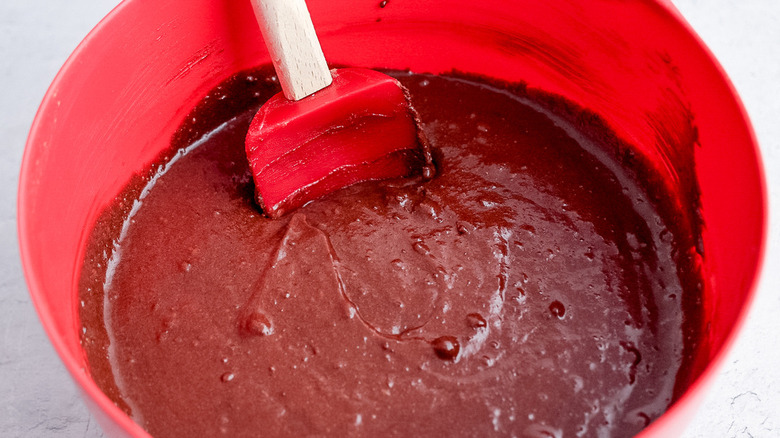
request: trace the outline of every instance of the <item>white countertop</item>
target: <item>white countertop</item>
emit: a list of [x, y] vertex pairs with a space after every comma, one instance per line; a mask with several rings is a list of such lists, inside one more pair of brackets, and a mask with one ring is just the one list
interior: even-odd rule
[[[16, 234], [16, 188], [24, 143], [35, 112], [50, 82], [69, 54], [94, 25], [119, 2], [114, 0], [1, 0], [0, 5], [0, 179], [0, 437], [103, 437], [82, 402], [74, 386], [43, 332], [29, 298], [21, 271]], [[685, 438], [736, 437], [780, 437], [780, 349], [776, 343], [780, 340], [780, 226], [773, 214], [770, 218], [769, 246], [757, 298], [746, 327], [700, 410], [685, 434]], [[770, 193], [770, 209], [773, 213], [779, 207], [780, 171], [780, 0], [672, 0], [713, 51], [731, 77], [747, 108], [761, 145]]]

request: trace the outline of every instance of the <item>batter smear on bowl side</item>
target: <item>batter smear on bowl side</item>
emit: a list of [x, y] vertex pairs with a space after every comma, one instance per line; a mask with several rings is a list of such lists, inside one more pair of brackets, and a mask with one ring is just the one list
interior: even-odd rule
[[211, 93], [193, 113], [196, 121], [181, 128], [170, 153], [155, 164], [149, 178], [137, 178], [105, 212], [93, 230], [80, 281], [82, 338], [92, 376], [106, 393], [153, 436], [528, 436], [632, 436], [663, 413], [688, 382], [700, 321], [700, 275], [690, 254], [696, 235], [675, 222], [676, 212], [664, 208], [662, 184], [643, 177], [621, 160], [609, 130], [583, 129], [562, 115], [567, 104], [524, 88], [461, 75], [394, 73], [408, 89], [434, 153], [438, 174], [430, 181], [414, 178], [363, 183], [338, 191], [275, 220], [264, 217], [253, 202], [253, 184], [244, 153], [244, 136], [256, 106], [278, 91], [268, 67], [233, 77]]

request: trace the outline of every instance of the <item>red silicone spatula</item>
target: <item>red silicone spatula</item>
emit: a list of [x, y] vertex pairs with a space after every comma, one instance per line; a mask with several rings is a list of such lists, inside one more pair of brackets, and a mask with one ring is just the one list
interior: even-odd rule
[[424, 178], [432, 177], [434, 170], [430, 152], [418, 126], [416, 114], [410, 104], [407, 92], [396, 79], [376, 71], [358, 68], [328, 69], [304, 0], [251, 0], [283, 91], [264, 104], [252, 121], [246, 139], [246, 150], [256, 188], [256, 200], [266, 214], [275, 218], [310, 201], [339, 189], [359, 182], [422, 174]]

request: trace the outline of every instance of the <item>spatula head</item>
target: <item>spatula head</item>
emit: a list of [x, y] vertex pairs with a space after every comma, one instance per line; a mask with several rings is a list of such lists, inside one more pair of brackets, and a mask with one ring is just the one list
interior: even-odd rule
[[410, 104], [407, 92], [396, 79], [373, 70], [354, 68], [332, 70], [333, 83], [328, 87], [299, 101], [288, 101], [280, 92], [263, 105], [251, 123], [246, 139], [246, 150], [256, 189], [256, 200], [267, 216], [278, 217], [317, 198], [349, 185], [364, 181], [403, 177], [420, 174], [427, 178], [433, 177], [434, 169], [429, 148], [419, 128], [416, 114]]

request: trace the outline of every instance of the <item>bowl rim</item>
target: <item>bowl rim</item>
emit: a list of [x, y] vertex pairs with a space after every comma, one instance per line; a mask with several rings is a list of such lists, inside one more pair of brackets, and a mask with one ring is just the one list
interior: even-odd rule
[[[131, 1], [123, 0], [95, 25], [68, 57], [49, 86], [37, 110], [29, 131], [23, 154], [18, 183], [17, 204], [17, 230], [22, 268], [30, 296], [40, 321], [49, 340], [71, 376], [75, 381], [82, 397], [86, 395], [85, 403], [89, 406], [90, 401], [94, 402], [100, 411], [123, 430], [135, 437], [152, 438], [147, 431], [126, 414], [103, 392], [71, 353], [57, 332], [53, 310], [46, 304], [45, 295], [29, 253], [28, 248], [35, 244], [27, 228], [29, 211], [27, 207], [29, 176], [33, 174], [36, 164], [32, 157], [43, 120], [56, 99], [56, 89], [93, 40], [100, 38], [103, 31], [118, 17]], [[90, 415], [97, 417], [95, 410], [90, 408]], [[106, 428], [107, 424], [100, 422], [101, 428]]]
[[[674, 21], [692, 38], [728, 89], [730, 95], [734, 100], [739, 118], [747, 130], [752, 151], [756, 161], [757, 176], [759, 183], [761, 209], [760, 228], [760, 238], [755, 267], [752, 273], [743, 305], [719, 350], [712, 357], [699, 375], [677, 400], [676, 399], [661, 416], [640, 432], [637, 438], [647, 438], [655, 436], [684, 414], [685, 408], [692, 408], [695, 413], [704, 396], [718, 376], [737, 340], [738, 336], [744, 329], [749, 313], [753, 309], [759, 285], [765, 266], [767, 243], [769, 228], [769, 203], [765, 169], [757, 137], [744, 104], [728, 74], [707, 45], [671, 0], [655, 0]], [[689, 418], [682, 418], [682, 424], [687, 425], [692, 419], [691, 415]]]

